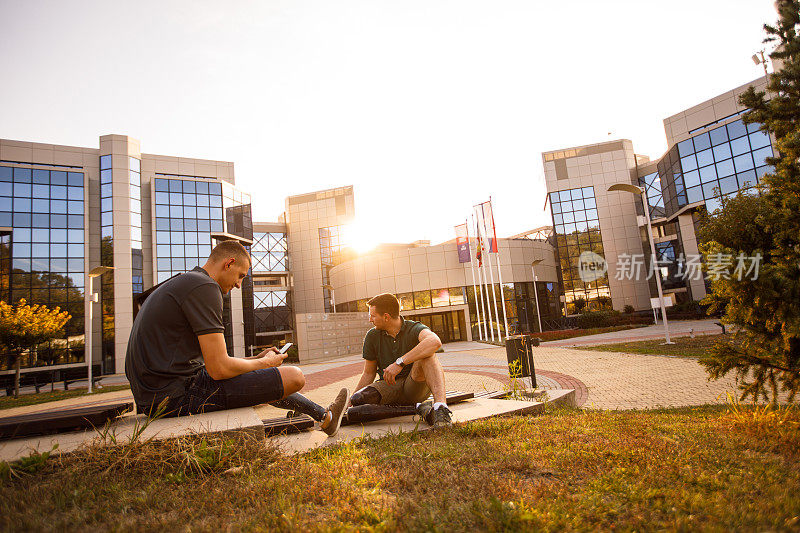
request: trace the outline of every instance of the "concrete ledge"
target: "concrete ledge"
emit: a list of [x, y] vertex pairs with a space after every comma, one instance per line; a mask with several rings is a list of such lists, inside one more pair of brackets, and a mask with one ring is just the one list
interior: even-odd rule
[[[313, 449], [351, 441], [366, 435], [377, 438], [390, 434], [402, 432], [424, 431], [432, 429], [423, 421], [415, 421], [413, 416], [405, 416], [358, 425], [342, 427], [335, 437], [331, 438], [321, 431], [312, 431], [289, 435], [275, 436], [270, 439], [281, 451], [287, 454], [302, 453]], [[570, 402], [574, 403], [575, 393], [572, 389], [566, 390], [548, 390], [548, 402], [534, 401], [496, 400], [477, 398], [451, 406], [454, 422], [464, 422], [489, 418], [497, 416], [505, 416], [529, 414], [538, 414], [544, 411], [546, 403], [570, 405]]]
[[[159, 440], [195, 434], [230, 433], [246, 433], [262, 439], [265, 435], [263, 422], [252, 407], [248, 407], [190, 416], [161, 419], [152, 421], [142, 433], [140, 440], [152, 439]], [[68, 453], [90, 444], [100, 437], [98, 431], [81, 431], [68, 433], [31, 437], [0, 442], [0, 460], [12, 461], [28, 455], [35, 451], [41, 453], [51, 450], [54, 445], [59, 444], [56, 453]], [[138, 424], [142, 424], [147, 418], [142, 415], [129, 414], [116, 420], [109, 431], [114, 433], [118, 442], [126, 442], [134, 433]]]

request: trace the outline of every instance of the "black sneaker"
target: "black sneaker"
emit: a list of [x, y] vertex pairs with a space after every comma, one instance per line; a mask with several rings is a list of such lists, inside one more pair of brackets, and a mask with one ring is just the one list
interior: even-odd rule
[[328, 410], [331, 414], [331, 422], [324, 428], [321, 429], [330, 436], [334, 436], [338, 432], [348, 399], [350, 396], [349, 388], [342, 388], [333, 402], [329, 405]]
[[439, 408], [433, 411], [432, 419], [432, 427], [437, 428], [450, 426], [452, 425], [452, 421], [451, 417], [452, 413], [447, 406], [440, 406]]
[[416, 408], [416, 412], [418, 416], [425, 421], [429, 425], [433, 425], [433, 400], [426, 400], [418, 405]]

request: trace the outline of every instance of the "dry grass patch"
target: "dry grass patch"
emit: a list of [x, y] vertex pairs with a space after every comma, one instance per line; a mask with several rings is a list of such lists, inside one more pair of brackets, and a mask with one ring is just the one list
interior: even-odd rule
[[4, 481], [0, 501], [0, 529], [168, 529], [217, 530], [221, 529], [332, 530], [575, 530], [598, 529], [784, 530], [800, 527], [800, 471], [796, 465], [800, 448], [800, 417], [795, 410], [756, 412], [755, 408], [738, 406], [619, 412], [559, 410], [537, 417], [516, 417], [475, 422], [436, 432], [404, 433], [379, 439], [366, 439], [287, 458], [263, 443], [248, 438], [204, 437], [94, 449], [47, 461], [38, 473]]

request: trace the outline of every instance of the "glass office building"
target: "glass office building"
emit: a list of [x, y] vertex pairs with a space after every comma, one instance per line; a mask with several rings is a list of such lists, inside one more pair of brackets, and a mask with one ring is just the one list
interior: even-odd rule
[[[18, 164], [0, 164], [0, 293], [4, 300], [14, 302], [24, 298], [29, 304], [40, 304], [68, 311], [71, 317], [60, 336], [52, 341], [23, 354], [22, 366], [63, 364], [81, 362], [84, 356], [84, 311], [85, 221], [85, 175], [80, 167], [41, 168], [45, 165]], [[0, 370], [8, 370], [8, 359], [3, 356]]]

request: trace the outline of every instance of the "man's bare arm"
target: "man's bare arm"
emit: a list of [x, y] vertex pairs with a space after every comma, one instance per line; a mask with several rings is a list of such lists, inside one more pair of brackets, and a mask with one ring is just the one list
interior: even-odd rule
[[[433, 356], [442, 345], [438, 335], [429, 329], [423, 329], [418, 336], [419, 343], [405, 354], [401, 357], [405, 366], [411, 365], [416, 361], [424, 359]], [[392, 386], [395, 382], [395, 378], [402, 370], [401, 366], [393, 362], [384, 372], [384, 379]]]
[[373, 383], [377, 374], [377, 360], [365, 360], [364, 368], [361, 376], [355, 390], [356, 391], [360, 390], [368, 385]]
[[257, 369], [275, 367], [279, 366], [287, 356], [287, 354], [280, 354], [270, 350], [265, 350], [256, 358], [251, 359], [233, 358], [228, 355], [223, 333], [209, 333], [198, 337], [206, 369], [211, 378], [217, 380], [229, 379]]

